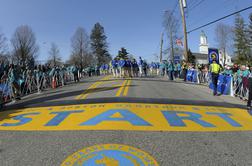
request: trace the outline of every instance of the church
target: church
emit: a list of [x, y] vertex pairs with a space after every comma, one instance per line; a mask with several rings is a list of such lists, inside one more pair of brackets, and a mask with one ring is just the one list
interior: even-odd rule
[[[208, 51], [209, 45], [208, 43], [206, 34], [205, 34], [203, 30], [200, 35], [200, 36], [199, 53], [191, 53], [195, 56], [195, 60], [196, 64], [206, 64], [210, 63], [208, 61]], [[223, 65], [224, 65], [224, 56], [223, 51], [219, 50], [219, 54], [220, 64]], [[226, 62], [225, 64], [229, 65], [233, 65], [232, 60], [231, 62], [231, 58], [226, 52]]]

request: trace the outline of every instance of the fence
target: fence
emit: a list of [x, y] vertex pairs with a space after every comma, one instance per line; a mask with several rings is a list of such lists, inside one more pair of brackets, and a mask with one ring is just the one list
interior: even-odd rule
[[[218, 90], [221, 94], [234, 96], [238, 97], [243, 100], [247, 100], [248, 98], [249, 91], [248, 82], [248, 77], [243, 77], [237, 76], [236, 72], [234, 75], [230, 76], [231, 75], [226, 75], [220, 74], [218, 82]], [[208, 72], [201, 71], [195, 70], [188, 70], [187, 77], [187, 81], [197, 83], [206, 84], [212, 89], [213, 87], [211, 81], [211, 74]]]
[[65, 71], [65, 72], [55, 70], [55, 72], [51, 73], [49, 73], [43, 72], [41, 76], [37, 77], [34, 73], [27, 71], [26, 75], [24, 79], [19, 79], [17, 82], [18, 86], [19, 84], [19, 88], [18, 90], [14, 88], [12, 83], [7, 79], [5, 79], [1, 80], [0, 86], [1, 98], [1, 104], [4, 103], [8, 102], [15, 97], [14, 93], [18, 93], [16, 92], [17, 90], [19, 94], [21, 98], [22, 97], [32, 93], [36, 93], [36, 92], [40, 93], [42, 90], [50, 88], [55, 88], [60, 86], [64, 86], [66, 83], [74, 81], [74, 77], [72, 72]]
[[234, 79], [235, 78], [233, 83], [234, 85], [234, 95], [238, 97], [240, 97], [240, 99], [244, 100], [248, 100], [249, 91], [248, 82], [248, 77], [239, 77], [236, 75], [234, 75]]

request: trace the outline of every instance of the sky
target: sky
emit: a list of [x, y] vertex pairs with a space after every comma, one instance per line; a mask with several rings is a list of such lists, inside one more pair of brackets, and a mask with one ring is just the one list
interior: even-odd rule
[[[105, 29], [109, 46], [109, 51], [114, 57], [121, 47], [125, 47], [129, 53], [137, 57], [140, 56], [149, 61], [156, 60], [154, 55], [159, 54], [160, 40], [161, 33], [165, 30], [162, 25], [163, 15], [166, 10], [174, 10], [174, 14], [181, 24], [181, 16], [178, 3], [178, 0], [0, 0], [0, 31], [10, 40], [17, 27], [21, 25], [29, 25], [32, 29], [36, 36], [37, 42], [40, 48], [38, 60], [42, 62], [47, 60], [52, 41], [58, 45], [63, 60], [67, 60], [71, 53], [71, 38], [78, 27], [83, 27], [89, 35], [95, 23], [99, 22]], [[187, 0], [186, 20], [188, 31], [192, 29], [241, 9], [245, 8], [252, 5], [252, 0]], [[189, 48], [194, 52], [198, 52], [199, 48], [199, 37], [202, 30], [206, 33], [210, 47], [217, 47], [215, 32], [216, 23], [212, 25], [193, 32], [188, 35], [188, 40]], [[233, 26], [234, 22], [234, 16], [220, 22]], [[248, 17], [252, 10], [241, 13], [247, 23]], [[164, 36], [164, 48], [167, 48], [166, 36]], [[180, 36], [183, 36], [182, 25], [179, 30]], [[11, 45], [9, 41], [9, 49], [11, 49]]]

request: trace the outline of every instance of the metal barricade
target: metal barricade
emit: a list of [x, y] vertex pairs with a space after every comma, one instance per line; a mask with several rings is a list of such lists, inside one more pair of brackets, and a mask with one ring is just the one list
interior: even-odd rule
[[233, 86], [234, 84], [233, 88], [234, 86], [234, 94], [237, 98], [238, 97], [243, 100], [248, 100], [249, 89], [248, 86], [248, 77], [238, 77], [235, 73], [234, 77]]

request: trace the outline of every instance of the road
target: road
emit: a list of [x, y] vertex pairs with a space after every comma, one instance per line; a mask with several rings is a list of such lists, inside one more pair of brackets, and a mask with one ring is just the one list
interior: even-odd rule
[[[153, 161], [151, 165], [170, 166], [195, 165], [237, 165], [248, 166], [252, 165], [252, 117], [245, 109], [245, 103], [236, 98], [228, 96], [212, 96], [212, 92], [206, 86], [187, 83], [180, 81], [169, 81], [165, 78], [156, 77], [123, 79], [114, 79], [110, 75], [83, 79], [80, 83], [67, 85], [61, 88], [45, 91], [41, 94], [32, 94], [13, 105], [8, 105], [0, 115], [0, 166], [47, 166], [72, 165], [78, 156], [70, 156], [81, 150], [95, 145], [114, 144], [115, 148], [120, 149], [119, 145], [136, 148], [150, 157], [147, 163]], [[78, 161], [80, 166], [85, 161], [91, 162], [91, 158], [104, 159], [97, 152]], [[137, 165], [137, 159], [133, 160], [139, 153], [130, 158], [125, 157], [119, 161], [127, 160], [132, 161], [131, 165]], [[120, 161], [118, 165], [130, 165]], [[97, 159], [96, 165], [100, 165]], [[116, 165], [112, 163], [106, 165]]]

